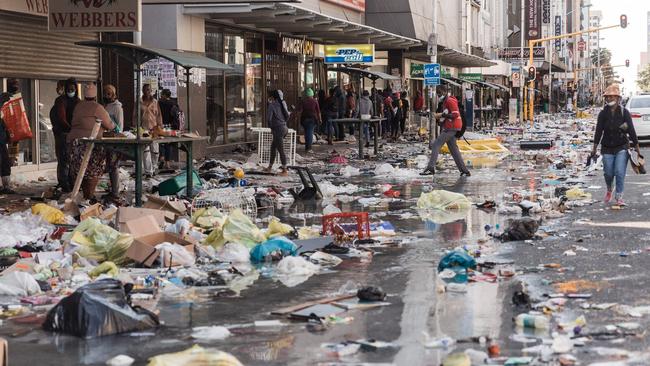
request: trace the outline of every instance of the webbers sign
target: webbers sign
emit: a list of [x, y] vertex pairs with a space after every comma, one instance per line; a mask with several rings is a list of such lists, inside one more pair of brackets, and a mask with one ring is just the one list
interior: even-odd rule
[[141, 0], [49, 0], [49, 7], [48, 26], [50, 31], [78, 31], [82, 32], [95, 31], [131, 32], [141, 30]]

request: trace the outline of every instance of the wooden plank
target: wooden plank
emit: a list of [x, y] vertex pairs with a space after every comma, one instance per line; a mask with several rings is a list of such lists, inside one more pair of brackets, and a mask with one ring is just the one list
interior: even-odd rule
[[347, 295], [341, 295], [332, 297], [324, 298], [317, 300], [310, 301], [295, 305], [275, 310], [270, 313], [273, 315], [287, 315], [291, 313], [314, 305], [331, 303], [337, 301], [353, 298], [357, 296], [356, 294], [351, 294]]

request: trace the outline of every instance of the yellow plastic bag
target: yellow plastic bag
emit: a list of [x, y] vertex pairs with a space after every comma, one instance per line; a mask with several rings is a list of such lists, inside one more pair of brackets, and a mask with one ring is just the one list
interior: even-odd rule
[[463, 194], [442, 190], [435, 190], [427, 193], [422, 193], [417, 203], [417, 207], [421, 209], [426, 209], [449, 210], [471, 208], [471, 202]]
[[97, 277], [102, 274], [107, 274], [113, 277], [114, 277], [119, 273], [119, 269], [115, 263], [108, 261], [102, 263], [94, 268], [89, 272], [89, 276], [93, 278]]
[[204, 243], [212, 246], [218, 249], [226, 243], [237, 243], [245, 245], [250, 249], [256, 245], [267, 240], [263, 232], [243, 213], [241, 209], [236, 209], [228, 215], [222, 230], [214, 230], [206, 239]]
[[198, 345], [195, 345], [184, 351], [159, 355], [151, 358], [147, 366], [191, 366], [198, 365], [231, 366], [243, 366], [235, 357], [228, 353], [213, 349], [205, 349]]
[[570, 200], [576, 200], [591, 199], [591, 196], [592, 197], [590, 193], [586, 193], [581, 189], [577, 187], [576, 187], [566, 191], [566, 197]]
[[279, 219], [273, 218], [270, 222], [268, 228], [266, 232], [266, 238], [270, 238], [278, 236], [285, 236], [289, 234], [294, 231], [293, 227], [287, 224], [281, 223]]
[[31, 210], [33, 215], [39, 215], [46, 221], [51, 224], [65, 224], [65, 216], [62, 211], [56, 208], [43, 203], [39, 203], [32, 206]]

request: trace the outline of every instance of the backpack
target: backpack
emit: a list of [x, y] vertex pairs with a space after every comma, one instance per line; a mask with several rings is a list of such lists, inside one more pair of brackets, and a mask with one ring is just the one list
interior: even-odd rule
[[457, 131], [455, 135], [457, 139], [461, 139], [466, 131], [467, 126], [467, 122], [465, 114], [465, 109], [459, 105], [459, 112], [461, 116], [462, 124], [461, 130]]

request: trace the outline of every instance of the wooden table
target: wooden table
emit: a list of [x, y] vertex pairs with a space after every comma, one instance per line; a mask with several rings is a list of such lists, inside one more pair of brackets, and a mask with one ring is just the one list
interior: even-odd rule
[[364, 145], [363, 140], [363, 129], [364, 123], [367, 123], [374, 128], [374, 154], [376, 155], [378, 152], [378, 136], [380, 129], [379, 127], [381, 122], [385, 120], [385, 118], [380, 118], [376, 118], [366, 119], [350, 118], [334, 119], [330, 121], [333, 123], [338, 123], [342, 127], [343, 124], [357, 124], [359, 128], [358, 129], [358, 148], [359, 150], [358, 155], [359, 160], [364, 158], [363, 150]]
[[[155, 142], [159, 144], [180, 144], [184, 145], [187, 153], [186, 169], [186, 192], [190, 197], [193, 185], [193, 176], [192, 172], [193, 166], [193, 158], [192, 147], [195, 142], [207, 141], [208, 137], [198, 136], [200, 137], [186, 137], [180, 136], [178, 137], [170, 137], [148, 138], [133, 139], [113, 137], [107, 137], [100, 139], [93, 140], [86, 138], [80, 139], [82, 142], [87, 143], [93, 142], [97, 145], [101, 145], [111, 150], [118, 151], [129, 157], [135, 161], [135, 181], [136, 207], [142, 207], [142, 195], [143, 191], [142, 184], [142, 167], [143, 153], [146, 147]], [[153, 165], [158, 162], [152, 162]]]

